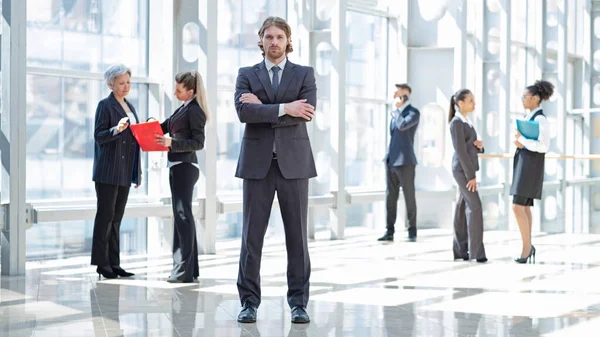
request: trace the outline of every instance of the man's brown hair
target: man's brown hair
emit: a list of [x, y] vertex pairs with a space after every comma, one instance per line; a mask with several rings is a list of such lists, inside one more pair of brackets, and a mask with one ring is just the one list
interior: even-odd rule
[[294, 50], [291, 43], [291, 28], [287, 22], [283, 18], [271, 16], [266, 19], [263, 23], [258, 33], [259, 39], [258, 45], [262, 51], [262, 55], [265, 56], [265, 52], [262, 43], [262, 39], [264, 35], [265, 30], [273, 26], [283, 30], [287, 38], [287, 44], [285, 53], [286, 55]]

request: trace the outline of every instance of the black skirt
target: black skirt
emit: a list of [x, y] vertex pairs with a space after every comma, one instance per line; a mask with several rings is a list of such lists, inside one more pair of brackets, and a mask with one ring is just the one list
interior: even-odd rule
[[544, 176], [545, 153], [532, 152], [524, 148], [522, 149], [517, 149], [514, 156], [513, 173], [513, 178], [510, 191], [510, 194], [535, 199], [541, 199]]

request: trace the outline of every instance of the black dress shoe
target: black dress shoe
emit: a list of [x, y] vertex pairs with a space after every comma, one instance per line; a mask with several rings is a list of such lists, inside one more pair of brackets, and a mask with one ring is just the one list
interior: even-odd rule
[[416, 242], [417, 236], [413, 234], [409, 234], [408, 239], [408, 241], [412, 242]]
[[107, 279], [113, 279], [118, 277], [116, 273], [110, 267], [106, 266], [100, 267], [102, 266], [98, 266], [96, 271], [99, 275], [99, 279], [100, 279], [100, 275]]
[[167, 282], [172, 283], [191, 283], [194, 281], [187, 281], [183, 280], [175, 279], [168, 278], [167, 281]]
[[484, 263], [488, 261], [488, 259], [486, 258], [479, 258], [481, 259], [477, 259], [475, 260], [479, 263]]
[[115, 266], [117, 267], [112, 267], [114, 273], [121, 277], [130, 277], [135, 275], [136, 274], [132, 273], [126, 271], [119, 266]]
[[245, 303], [244, 303], [243, 307], [238, 316], [237, 321], [241, 323], [252, 323], [256, 322], [257, 310], [257, 308], [251, 304], [247, 302]]
[[309, 323], [310, 321], [309, 315], [307, 313], [304, 307], [300, 306], [296, 306], [292, 308], [291, 315], [291, 319], [292, 323]]
[[385, 235], [379, 238], [378, 237], [378, 241], [393, 241], [394, 239], [394, 235], [392, 234], [386, 233]]

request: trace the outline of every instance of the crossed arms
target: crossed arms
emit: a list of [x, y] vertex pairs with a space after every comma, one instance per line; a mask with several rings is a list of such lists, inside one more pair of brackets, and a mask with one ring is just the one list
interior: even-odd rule
[[270, 123], [273, 128], [292, 126], [312, 120], [317, 100], [317, 92], [314, 74], [314, 70], [310, 67], [305, 75], [297, 100], [278, 104], [264, 104], [251, 92], [249, 81], [243, 68], [239, 70], [236, 85], [236, 89], [234, 97], [236, 109], [240, 122], [245, 123]]

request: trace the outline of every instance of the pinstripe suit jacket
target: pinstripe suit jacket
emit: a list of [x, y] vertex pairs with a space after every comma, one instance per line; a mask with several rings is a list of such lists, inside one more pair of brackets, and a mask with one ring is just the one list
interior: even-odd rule
[[[99, 102], [96, 112], [95, 119], [95, 127], [94, 136], [95, 140], [93, 174], [93, 181], [99, 183], [124, 186], [130, 186], [137, 174], [137, 181], [141, 184], [141, 157], [140, 148], [130, 129], [128, 128], [114, 136], [111, 128], [117, 125], [120, 119], [128, 116], [111, 91], [109, 96]], [[139, 124], [139, 120], [134, 108], [127, 100], [126, 102]], [[135, 165], [135, 159], [137, 155], [137, 165]], [[135, 168], [138, 172], [133, 172]]]

